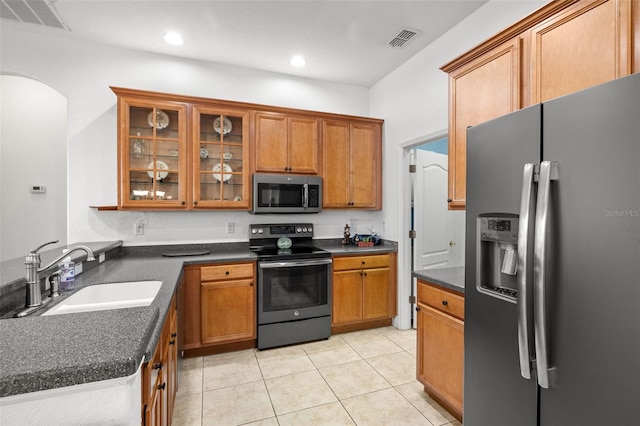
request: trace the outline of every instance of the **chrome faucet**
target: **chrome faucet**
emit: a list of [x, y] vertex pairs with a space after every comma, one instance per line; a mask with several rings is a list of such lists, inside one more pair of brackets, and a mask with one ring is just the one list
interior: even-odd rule
[[65, 252], [45, 266], [41, 267], [41, 262], [39, 250], [48, 245], [58, 243], [58, 240], [45, 243], [32, 251], [25, 257], [26, 283], [26, 294], [25, 309], [17, 314], [16, 317], [23, 317], [41, 308], [49, 303], [56, 296], [57, 290], [52, 292], [51, 297], [47, 297], [43, 302], [40, 290], [40, 273], [48, 269], [70, 255], [74, 252], [80, 250], [84, 250], [87, 254], [87, 261], [91, 261], [95, 260], [94, 255], [91, 249], [84, 245], [79, 245]]

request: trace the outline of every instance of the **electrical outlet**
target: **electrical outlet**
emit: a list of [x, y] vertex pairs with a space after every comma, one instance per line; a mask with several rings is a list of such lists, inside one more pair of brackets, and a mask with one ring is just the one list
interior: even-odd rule
[[144, 233], [144, 224], [143, 222], [139, 222], [134, 224], [134, 234], [137, 235], [143, 235]]
[[226, 230], [228, 234], [234, 233], [235, 231], [235, 223], [233, 222], [226, 222]]

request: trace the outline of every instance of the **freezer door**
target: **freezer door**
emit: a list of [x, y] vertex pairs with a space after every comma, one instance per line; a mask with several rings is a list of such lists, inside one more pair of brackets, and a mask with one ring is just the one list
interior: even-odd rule
[[464, 401], [463, 420], [465, 426], [483, 425], [514, 425], [537, 426], [537, 386], [534, 378], [529, 380], [522, 377], [519, 359], [517, 316], [517, 304], [479, 292], [476, 288], [476, 251], [477, 219], [480, 214], [497, 213], [518, 215], [520, 209], [523, 168], [526, 163], [538, 163], [540, 159], [541, 109], [539, 105], [518, 111], [494, 120], [469, 128], [467, 134], [467, 191], [465, 277], [465, 302]]
[[640, 425], [640, 75], [636, 74], [543, 104], [543, 159], [558, 163], [558, 180], [551, 183], [551, 221], [547, 236], [547, 280], [545, 284], [549, 375], [549, 389], [540, 388], [540, 425]]

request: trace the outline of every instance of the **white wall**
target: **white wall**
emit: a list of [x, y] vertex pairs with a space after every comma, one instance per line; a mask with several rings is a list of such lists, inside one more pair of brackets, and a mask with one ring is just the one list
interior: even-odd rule
[[[133, 51], [73, 40], [65, 36], [53, 36], [25, 30], [4, 20], [1, 31], [1, 71], [31, 77], [44, 82], [67, 97], [69, 102], [68, 157], [69, 164], [68, 237], [69, 242], [123, 239], [128, 244], [197, 241], [230, 241], [247, 239], [248, 224], [271, 220], [286, 221], [292, 218], [267, 218], [242, 212], [100, 212], [87, 206], [94, 205], [113, 205], [117, 204], [116, 157], [116, 97], [108, 87], [115, 86], [224, 99], [312, 110], [367, 116], [369, 108], [368, 88], [297, 78], [276, 74]], [[317, 223], [316, 235], [320, 237], [341, 237], [345, 220], [353, 218], [381, 229], [381, 212], [352, 212], [340, 211], [295, 218], [295, 220]], [[145, 222], [145, 235], [134, 237], [133, 224], [140, 220]], [[236, 234], [226, 234], [226, 221], [235, 221]], [[11, 201], [3, 198], [3, 203]]]
[[[0, 116], [2, 120], [0, 143], [0, 231], [2, 237], [0, 243], [0, 261], [21, 257], [45, 242], [59, 240], [59, 245], [66, 244], [67, 228], [67, 99], [46, 85], [31, 79], [10, 75], [0, 75], [1, 103]], [[31, 193], [30, 188], [35, 185], [46, 185], [46, 193]]]
[[[370, 91], [370, 111], [373, 116], [384, 118], [384, 170], [405, 171], [409, 165], [408, 156], [404, 147], [428, 140], [446, 130], [448, 126], [448, 81], [447, 74], [439, 70], [440, 67], [546, 4], [549, 1], [492, 0], [375, 85]], [[399, 242], [398, 288], [399, 318], [395, 325], [408, 329], [410, 316], [408, 300], [411, 286], [410, 249], [408, 238], [409, 220], [408, 214], [409, 190], [397, 191], [399, 181], [404, 189], [409, 187], [408, 173], [397, 172], [384, 174], [383, 193], [383, 219], [387, 225], [386, 237]]]

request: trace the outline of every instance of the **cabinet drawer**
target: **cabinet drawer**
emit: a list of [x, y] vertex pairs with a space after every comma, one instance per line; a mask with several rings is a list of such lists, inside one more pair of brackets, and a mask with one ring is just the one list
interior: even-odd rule
[[245, 278], [250, 278], [254, 276], [254, 263], [240, 263], [238, 264], [233, 264], [214, 266], [201, 267], [201, 281], [211, 281], [232, 279]]
[[449, 291], [436, 287], [430, 285], [419, 280], [418, 285], [418, 301], [434, 308], [440, 311], [444, 312], [461, 319], [464, 319], [464, 297]]
[[337, 257], [333, 259], [333, 271], [360, 269], [384, 267], [390, 267], [390, 255], [386, 254], [384, 255], [354, 256], [344, 257]]

